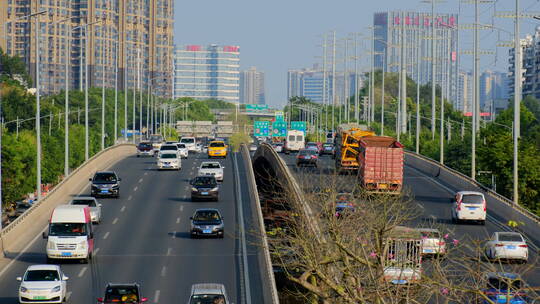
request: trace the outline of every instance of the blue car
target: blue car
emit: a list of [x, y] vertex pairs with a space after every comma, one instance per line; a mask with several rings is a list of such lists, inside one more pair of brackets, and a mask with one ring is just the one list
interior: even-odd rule
[[337, 217], [341, 217], [343, 213], [348, 212], [354, 212], [356, 209], [353, 202], [352, 201], [352, 194], [348, 193], [340, 193], [336, 196], [335, 209], [335, 216]]
[[522, 289], [524, 284], [519, 275], [514, 273], [500, 272], [491, 272], [486, 275], [487, 283], [487, 288], [481, 291], [487, 296], [491, 302], [484, 300], [481, 302], [486, 304], [490, 303], [511, 304], [524, 304], [531, 303], [526, 294]]

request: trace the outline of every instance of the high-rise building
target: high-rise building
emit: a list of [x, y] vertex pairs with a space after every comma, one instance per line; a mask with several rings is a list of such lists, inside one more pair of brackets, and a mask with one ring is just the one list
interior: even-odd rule
[[175, 97], [190, 97], [200, 99], [217, 99], [234, 103], [239, 103], [240, 48], [237, 46], [225, 46], [211, 45], [207, 46], [195, 45], [188, 45], [176, 48], [174, 62], [175, 70], [174, 87]]
[[[172, 90], [173, 12], [173, 0], [139, 0], [105, 1], [96, 0], [50, 1], [18, 0], [16, 1], [0, 1], [0, 19], [5, 23], [0, 36], [0, 47], [10, 55], [19, 55], [27, 65], [31, 76], [35, 79], [37, 52], [40, 59], [41, 90], [44, 94], [57, 92], [65, 88], [65, 80], [69, 77], [69, 87], [77, 89], [81, 89], [86, 81], [85, 59], [88, 64], [88, 86], [98, 86], [115, 87], [116, 66], [118, 63], [118, 87], [123, 90], [125, 77], [128, 89], [138, 88], [145, 89], [151, 80], [154, 94], [165, 97], [170, 97]], [[21, 17], [40, 11], [47, 12], [29, 20]], [[67, 75], [65, 67], [66, 59], [69, 63]]]
[[464, 113], [473, 112], [471, 107], [473, 100], [473, 81], [472, 72], [468, 71], [460, 71], [458, 75], [458, 92], [457, 101], [454, 103], [455, 109], [460, 111]]
[[[540, 99], [540, 48], [538, 47], [540, 44], [540, 27], [539, 25], [533, 35], [528, 35], [523, 39], [521, 39], [522, 54], [523, 64], [521, 73], [522, 75], [522, 91], [523, 97], [530, 95]], [[508, 90], [509, 96], [514, 96], [514, 48], [509, 49]]]
[[258, 71], [257, 72], [256, 67], [251, 67], [251, 68], [240, 73], [240, 104], [266, 104], [265, 97], [265, 81], [264, 72]]
[[[457, 14], [436, 14], [433, 21], [430, 13], [393, 11], [389, 12], [374, 13], [375, 57], [375, 68], [383, 68], [388, 72], [398, 72], [401, 64], [401, 45], [404, 45], [404, 65], [409, 77], [423, 84], [430, 83], [432, 78], [431, 65], [433, 56], [436, 61], [436, 84], [443, 84], [443, 89], [448, 90], [450, 99], [455, 102], [458, 94], [458, 68], [459, 52], [457, 48], [458, 18]], [[431, 41], [436, 41], [436, 50], [435, 57], [431, 53]], [[435, 39], [426, 39], [431, 36], [433, 27], [435, 27]], [[420, 50], [419, 67], [417, 64], [418, 54], [416, 50]]]
[[488, 111], [493, 107], [496, 100], [501, 100], [508, 99], [508, 78], [506, 74], [501, 72], [492, 71], [488, 71], [483, 72], [480, 76], [480, 106], [481, 110]]

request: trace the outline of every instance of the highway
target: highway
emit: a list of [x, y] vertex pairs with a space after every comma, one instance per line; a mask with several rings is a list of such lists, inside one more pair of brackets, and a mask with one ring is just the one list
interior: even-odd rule
[[[248, 232], [255, 213], [251, 209], [245, 172], [241, 154], [235, 153], [220, 161], [225, 167], [225, 177], [220, 189], [220, 202], [191, 202], [189, 180], [197, 175], [197, 166], [206, 159], [206, 155], [190, 155], [188, 159], [182, 161], [182, 171], [156, 171], [154, 158], [128, 157], [111, 168], [122, 178], [120, 199], [99, 199], [103, 206], [103, 217], [101, 225], [95, 225], [96, 253], [92, 262], [86, 265], [75, 262], [60, 262], [63, 271], [69, 276], [68, 287], [68, 303], [85, 304], [96, 303], [96, 298], [103, 295], [105, 285], [109, 282], [123, 283], [130, 282], [140, 282], [143, 296], [149, 298], [148, 303], [184, 303], [188, 301], [191, 285], [195, 283], [224, 283], [232, 303], [247, 303], [245, 295], [250, 295], [252, 299], [264, 299], [261, 278], [262, 268], [255, 257], [260, 248], [253, 248], [253, 242], [247, 242], [248, 267], [242, 263], [240, 228], [244, 224], [239, 221], [239, 207], [241, 205]], [[45, 251], [46, 241], [37, 236], [26, 252], [22, 253], [10, 267], [0, 271], [0, 304], [18, 303], [18, 287], [17, 276], [22, 276], [28, 265], [46, 263]], [[191, 239], [189, 218], [197, 208], [219, 208], [225, 220], [225, 239]], [[82, 189], [81, 194], [89, 193], [89, 187]], [[15, 258], [19, 253], [10, 253], [10, 258]]]
[[[488, 219], [485, 226], [474, 224], [453, 224], [451, 220], [451, 200], [456, 192], [460, 190], [447, 185], [441, 184], [412, 167], [406, 165], [404, 173], [404, 188], [409, 189], [420, 212], [418, 218], [411, 224], [415, 226], [427, 226], [434, 224], [450, 233], [451, 238], [466, 242], [473, 240], [484, 240], [490, 237], [493, 232], [504, 231], [499, 222], [494, 218], [506, 218], [505, 214], [495, 214], [495, 210], [490, 210], [488, 204]], [[307, 183], [299, 183], [308, 191], [306, 187], [314, 189], [318, 188], [319, 175], [333, 175], [334, 161], [330, 156], [322, 156], [317, 169], [313, 168], [295, 168], [295, 154], [286, 155], [280, 154], [297, 179], [311, 182]], [[503, 264], [504, 270], [521, 273], [525, 272], [524, 279], [530, 286], [540, 286], [540, 263], [534, 248], [540, 245], [529, 240], [529, 263], [524, 265], [512, 264]], [[341, 175], [340, 179], [346, 180], [349, 185], [353, 184], [356, 178], [355, 176]], [[524, 272], [531, 264], [537, 263], [528, 271]]]

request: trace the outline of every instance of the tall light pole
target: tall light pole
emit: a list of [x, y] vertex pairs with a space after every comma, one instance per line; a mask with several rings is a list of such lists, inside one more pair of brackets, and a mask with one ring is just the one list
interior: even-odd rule
[[327, 52], [326, 53], [327, 47], [327, 37], [325, 33], [323, 36], [323, 106], [326, 108], [325, 131], [328, 131], [328, 113], [327, 94], [327, 56], [326, 58]]
[[119, 42], [117, 41], [115, 46], [115, 94], [114, 115], [114, 141], [113, 145], [116, 145], [118, 137], [117, 130], [118, 132], [118, 62], [119, 50], [118, 45], [119, 47]]
[[336, 84], [336, 32], [334, 29], [333, 34], [333, 42], [332, 49], [333, 47], [332, 53], [333, 51], [332, 60], [332, 129], [334, 129], [335, 125], [335, 107], [336, 95], [335, 91], [336, 87], [335, 82]]
[[128, 60], [127, 49], [125, 39], [124, 40], [123, 46], [124, 62], [124, 71], [123, 75], [124, 85], [124, 142], [127, 143], [128, 120], [128, 91], [129, 93], [128, 86], [128, 71], [129, 73], [128, 66]]
[[102, 25], [101, 50], [102, 77], [102, 93], [101, 116], [101, 151], [104, 150], [105, 146], [105, 91], [105, 25]]
[[420, 119], [420, 67], [421, 59], [420, 61], [421, 51], [421, 33], [419, 32], [418, 34], [416, 54], [417, 75], [416, 80], [417, 84], [416, 101], [416, 138], [415, 143], [416, 153], [419, 154], [420, 142], [420, 131], [421, 126]]
[[41, 135], [40, 112], [40, 30], [41, 32], [39, 16], [36, 20], [36, 70], [36, 131], [37, 143], [36, 148], [37, 154], [36, 159], [37, 163], [36, 178], [37, 200], [41, 202], [41, 195], [42, 197], [41, 188]]
[[436, 46], [435, 23], [435, 0], [431, 0], [431, 90], [432, 88], [431, 97], [432, 102], [431, 107], [431, 122], [432, 140], [435, 136], [435, 132], [436, 100], [436, 65], [435, 61], [436, 53]]
[[371, 67], [370, 84], [371, 86], [369, 102], [369, 107], [370, 111], [368, 113], [370, 116], [368, 120], [368, 125], [370, 124], [369, 123], [374, 121], [374, 117], [375, 107], [374, 98], [375, 94], [374, 93], [375, 89], [374, 74], [375, 69], [374, 65], [375, 51], [375, 27], [371, 27], [371, 53], [370, 57], [371, 59]]
[[479, 58], [478, 54], [479, 42], [479, 13], [478, 4], [479, 0], [475, 0], [475, 13], [474, 36], [474, 49], [473, 53], [474, 57], [473, 78], [473, 96], [472, 119], [472, 129], [471, 162], [471, 177], [474, 181], [476, 178], [476, 140], [477, 124], [478, 122], [477, 117], [478, 113], [477, 112], [478, 108], [477, 105], [479, 101]]
[[65, 119], [65, 124], [64, 126], [65, 130], [64, 135], [65, 143], [64, 141], [65, 146], [64, 153], [65, 153], [64, 158], [64, 177], [66, 178], [69, 174], [69, 78], [69, 65], [71, 50], [71, 38], [72, 30], [71, 25], [68, 25], [67, 49], [65, 59]]
[[400, 73], [401, 79], [401, 96], [400, 100], [401, 104], [400, 111], [401, 115], [399, 119], [400, 124], [399, 129], [399, 133], [406, 133], [407, 129], [407, 104], [406, 100], [407, 96], [407, 78], [406, 65], [407, 63], [405, 59], [405, 41], [406, 43], [405, 31], [404, 12], [401, 21], [401, 43], [400, 47], [401, 51], [400, 59], [401, 65], [400, 63], [401, 69]]
[[520, 11], [519, 0], [516, 0], [515, 5], [515, 13], [514, 54], [514, 121], [513, 144], [513, 201], [516, 206], [519, 202], [519, 189], [518, 160], [520, 129], [520, 107], [522, 95], [521, 87], [522, 85], [521, 75], [522, 65], [522, 52], [520, 40], [520, 23], [519, 25]]

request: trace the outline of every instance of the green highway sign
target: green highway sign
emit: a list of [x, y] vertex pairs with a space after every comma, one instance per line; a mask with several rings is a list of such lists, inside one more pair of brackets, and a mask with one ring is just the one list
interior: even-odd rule
[[284, 112], [282, 111], [276, 111], [275, 114], [275, 120], [278, 121], [284, 121]]
[[291, 129], [294, 130], [304, 131], [305, 132], [307, 128], [306, 122], [302, 121], [292, 121], [291, 124]]
[[255, 121], [254, 124], [254, 136], [259, 137], [264, 137], [269, 136], [270, 131], [269, 130], [270, 126], [270, 122], [268, 121]]
[[275, 121], [272, 125], [272, 136], [275, 137], [285, 137], [287, 134], [287, 123], [284, 121]]
[[268, 105], [254, 104], [247, 104], [246, 107], [246, 112], [259, 112], [268, 110]]

